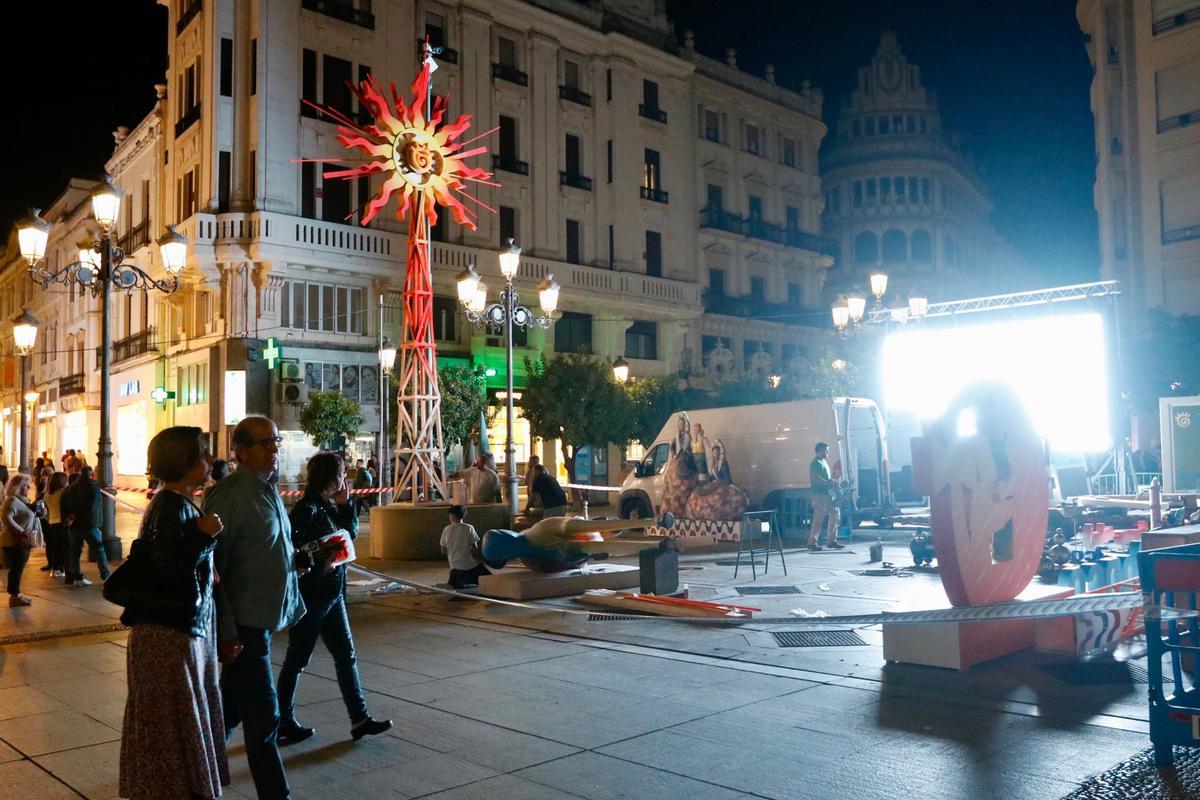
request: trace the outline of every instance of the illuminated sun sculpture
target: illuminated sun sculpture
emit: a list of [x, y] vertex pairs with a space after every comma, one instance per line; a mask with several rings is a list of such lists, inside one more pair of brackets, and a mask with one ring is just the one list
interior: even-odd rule
[[[491, 131], [467, 141], [458, 141], [470, 126], [470, 115], [461, 115], [453, 123], [443, 124], [447, 111], [446, 98], [432, 95], [432, 72], [437, 68], [427, 43], [422, 67], [412, 85], [412, 104], [405, 104], [392, 84], [390, 106], [378, 81], [370, 76], [352, 89], [374, 121], [359, 125], [334, 108], [312, 106], [339, 123], [339, 140], [345, 147], [362, 151], [369, 159], [353, 167], [323, 172], [324, 177], [351, 180], [376, 175], [386, 176], [378, 194], [362, 208], [361, 224], [366, 225], [398, 194], [397, 220], [408, 222], [408, 257], [403, 297], [404, 325], [397, 372], [399, 383], [397, 433], [398, 453], [408, 458], [395, 486], [398, 500], [407, 496], [413, 502], [447, 496], [432, 309], [433, 294], [429, 254], [429, 228], [437, 222], [437, 205], [444, 206], [458, 223], [475, 230], [475, 212], [463, 204], [464, 198], [490, 211], [495, 211], [465, 191], [465, 181], [497, 186], [490, 172], [464, 164], [464, 159], [486, 153], [486, 147], [462, 149]], [[324, 162], [346, 163], [351, 159], [313, 159]]]

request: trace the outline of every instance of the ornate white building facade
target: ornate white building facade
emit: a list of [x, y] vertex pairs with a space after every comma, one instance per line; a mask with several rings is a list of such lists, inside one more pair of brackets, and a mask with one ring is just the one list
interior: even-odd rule
[[[446, 221], [434, 231], [435, 324], [441, 362], [496, 366], [495, 386], [504, 384], [501, 337], [468, 326], [456, 306], [454, 277], [471, 262], [495, 289], [501, 282], [495, 255], [507, 236], [525, 248], [517, 288], [532, 301], [536, 284], [552, 272], [561, 285], [562, 318], [549, 330], [518, 336], [516, 385], [524, 383], [523, 358], [582, 349], [608, 359], [624, 356], [635, 374], [701, 375], [714, 369], [705, 354], [731, 352], [733, 367], [777, 371], [825, 334], [780, 312], [818, 311], [829, 257], [819, 235], [821, 204], [817, 156], [823, 134], [820, 90], [794, 92], [738, 70], [732, 55], [724, 64], [677, 45], [661, 0], [626, 2], [555, 0], [254, 0], [162, 0], [168, 8], [169, 70], [154, 111], [131, 131], [121, 130], [108, 169], [128, 195], [117, 232], [138, 265], [156, 272], [154, 240], [172, 223], [189, 238], [189, 260], [176, 293], [114, 300], [113, 419], [118, 484], [142, 476], [147, 437], [168, 424], [193, 424], [209, 432], [215, 452], [225, 455], [231, 425], [242, 413], [270, 413], [285, 432], [284, 479], [295, 475], [312, 446], [297, 430], [297, 413], [309, 390], [337, 390], [361, 402], [368, 423], [352, 450], [370, 455], [379, 427], [379, 298], [385, 299], [382, 333], [397, 341], [406, 231], [392, 216], [358, 226], [353, 214], [378, 186], [368, 181], [325, 180], [310, 159], [343, 156], [335, 128], [301, 100], [360, 114], [346, 83], [372, 73], [404, 90], [417, 68], [419, 40], [441, 46], [433, 90], [449, 96], [451, 114], [471, 113], [475, 132], [496, 131], [484, 140], [500, 187], [476, 192], [498, 214], [481, 213], [477, 232]], [[35, 375], [48, 423], [33, 449], [93, 448], [98, 430], [98, 301], [34, 287], [28, 295], [42, 323], [47, 365]], [[50, 249], [67, 260], [87, 217], [85, 181], [46, 211], [55, 224]], [[10, 254], [2, 279], [27, 285], [23, 266]], [[269, 337], [281, 348], [282, 364], [269, 368], [264, 353]], [[526, 427], [517, 420], [519, 460], [532, 453]], [[150, 395], [157, 386], [176, 395], [160, 402]], [[59, 324], [51, 346], [46, 324]]]
[[869, 65], [858, 71], [857, 85], [841, 105], [835, 131], [821, 156], [821, 175], [825, 198], [824, 233], [838, 242], [838, 265], [830, 276], [829, 294], [867, 290], [868, 274], [881, 265], [890, 275], [890, 296], [919, 293], [934, 301], [970, 297], [1028, 288], [1031, 274], [1027, 266], [989, 225], [992, 206], [971, 163], [956, 150], [945, 136], [935, 94], [921, 84], [920, 68], [906, 60], [893, 33], [885, 32]]
[[1095, 121], [1097, 164], [1094, 201], [1099, 220], [1102, 277], [1121, 280], [1126, 314], [1124, 329], [1135, 334], [1146, 309], [1162, 309], [1172, 314], [1200, 314], [1200, 0], [1079, 0], [1076, 10], [1079, 25], [1088, 38], [1087, 50], [1094, 69], [1090, 101]]

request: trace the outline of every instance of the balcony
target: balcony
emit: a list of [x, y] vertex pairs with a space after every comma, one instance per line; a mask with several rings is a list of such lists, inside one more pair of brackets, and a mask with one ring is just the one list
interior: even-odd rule
[[149, 327], [137, 333], [112, 343], [112, 363], [119, 363], [147, 353], [157, 353], [158, 349], [154, 339], [154, 327]]
[[186, 112], [184, 116], [177, 121], [175, 125], [175, 137], [178, 138], [192, 126], [196, 122], [201, 118], [201, 105], [198, 103]]
[[58, 386], [58, 394], [60, 398], [84, 393], [86, 389], [85, 373], [77, 373], [59, 379]]
[[521, 71], [513, 66], [496, 63], [492, 63], [492, 75], [493, 79], [497, 78], [522, 86], [528, 86], [528, 77], [526, 73]]
[[592, 103], [591, 95], [582, 91], [577, 87], [563, 85], [559, 85], [559, 97], [574, 103], [590, 107]]
[[320, 13], [329, 17], [354, 24], [371, 30], [375, 30], [375, 16], [368, 11], [355, 8], [352, 3], [347, 0], [302, 0], [302, 8]]
[[117, 240], [117, 245], [125, 254], [131, 254], [139, 248], [149, 244], [149, 225], [148, 221], [144, 220]]
[[640, 187], [640, 194], [641, 198], [655, 202], [662, 203], [669, 203], [669, 193], [660, 189], [648, 187], [644, 185]]
[[199, 12], [202, 8], [202, 0], [190, 0], [190, 2], [186, 2], [181, 10], [176, 26], [176, 36], [182, 33]]
[[788, 246], [812, 251], [836, 257], [838, 253], [838, 241], [828, 237], [824, 237], [796, 229], [784, 229], [784, 244]]
[[591, 178], [585, 177], [576, 172], [560, 171], [560, 185], [570, 186], [579, 189], [587, 191], [591, 191], [593, 187], [593, 182]]
[[1195, 7], [1169, 17], [1155, 21], [1153, 25], [1153, 34], [1157, 35], [1192, 22], [1200, 21], [1200, 4]]
[[760, 218], [745, 218], [744, 223], [744, 232], [747, 237], [780, 244], [784, 242], [783, 230], [780, 226], [765, 221]]
[[639, 105], [639, 115], [643, 117], [662, 124], [667, 124], [667, 113], [657, 106], [648, 106], [644, 103]]
[[707, 207], [701, 211], [701, 220], [700, 224], [702, 228], [712, 228], [738, 234], [743, 234], [743, 221], [740, 216], [719, 208]]
[[500, 154], [493, 154], [492, 161], [493, 170], [500, 170], [521, 175], [528, 175], [529, 171], [528, 163], [523, 161], [518, 160], [512, 156], [507, 156]]
[[[453, 64], [458, 64], [458, 51], [452, 48], [430, 42], [431, 47], [435, 50], [434, 59], [441, 62]], [[424, 58], [424, 47], [426, 43], [424, 39], [418, 39], [418, 61]], [[440, 53], [435, 52], [440, 49]]]
[[749, 296], [737, 297], [709, 290], [703, 293], [704, 311], [708, 313], [751, 319], [769, 318], [779, 322], [800, 322], [800, 316], [806, 312], [798, 306], [781, 303], [768, 303], [760, 297]]

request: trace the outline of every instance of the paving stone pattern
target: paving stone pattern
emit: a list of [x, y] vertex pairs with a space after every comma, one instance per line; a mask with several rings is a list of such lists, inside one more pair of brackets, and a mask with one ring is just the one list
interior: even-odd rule
[[[770, 634], [787, 626], [723, 628], [614, 620], [600, 625], [550, 609], [515, 609], [407, 592], [358, 600], [350, 609], [370, 712], [397, 722], [389, 734], [353, 743], [329, 656], [320, 646], [301, 685], [299, 719], [319, 730], [314, 738], [284, 750], [295, 799], [342, 797], [541, 800], [643, 798], [820, 800], [989, 798], [1055, 800], [1065, 797], [1156, 797], [1160, 794], [1100, 794], [1112, 764], [1144, 791], [1155, 786], [1133, 760], [1146, 746], [1144, 684], [1071, 686], [1038, 667], [1057, 658], [1022, 653], [966, 673], [882, 664], [878, 629], [859, 630], [866, 646], [782, 650]], [[109, 632], [0, 647], [0, 798], [116, 797], [119, 740], [125, 694], [125, 634]], [[809, 559], [789, 552], [789, 575], [803, 595], [761, 598], [775, 610], [807, 605], [841, 611], [927, 604], [925, 576], [900, 581], [850, 575], [863, 554]], [[38, 617], [23, 616], [9, 630], [76, 625], [80, 615], [111, 619], [95, 588], [69, 591], [39, 584], [30, 582]], [[688, 556], [687, 580], [712, 597], [733, 597], [731, 570]], [[231, 740], [232, 798], [254, 796], [239, 733]], [[444, 564], [370, 564], [433, 582], [445, 579]], [[273, 645], [277, 665], [287, 644], [282, 634]]]

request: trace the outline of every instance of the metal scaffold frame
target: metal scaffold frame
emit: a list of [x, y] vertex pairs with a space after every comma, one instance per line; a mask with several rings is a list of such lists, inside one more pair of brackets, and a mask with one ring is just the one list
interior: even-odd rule
[[[1121, 294], [1118, 280], [1108, 280], [1089, 283], [951, 301], [929, 304], [922, 319], [1032, 306], [1116, 296]], [[878, 308], [868, 311], [865, 322], [876, 324], [889, 323], [893, 318], [893, 311], [887, 308]]]

